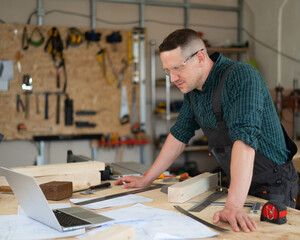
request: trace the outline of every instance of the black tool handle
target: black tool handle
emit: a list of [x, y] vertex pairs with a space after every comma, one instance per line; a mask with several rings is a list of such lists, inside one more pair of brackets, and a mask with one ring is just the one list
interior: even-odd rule
[[45, 119], [48, 119], [48, 101], [49, 93], [45, 93]]
[[95, 189], [109, 187], [111, 186], [111, 183], [107, 182], [109, 183], [105, 183], [93, 186], [90, 186], [89, 189]]
[[98, 113], [96, 111], [88, 110], [82, 110], [80, 111], [76, 111], [76, 115], [80, 116], [81, 115], [95, 115]]

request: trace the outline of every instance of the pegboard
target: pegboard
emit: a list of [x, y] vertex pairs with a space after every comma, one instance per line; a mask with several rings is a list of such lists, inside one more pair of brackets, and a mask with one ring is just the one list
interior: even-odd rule
[[[73, 100], [73, 125], [65, 127], [65, 95], [60, 95], [60, 114], [59, 123], [57, 123], [57, 92], [62, 92], [65, 79], [61, 68], [61, 87], [57, 88], [56, 81], [57, 71], [50, 53], [43, 51], [48, 36], [48, 32], [53, 26], [38, 26], [45, 39], [45, 43], [40, 46], [34, 46], [30, 44], [27, 50], [22, 49], [22, 37], [24, 26], [26, 26], [29, 37], [36, 26], [32, 25], [10, 24], [0, 24], [0, 60], [13, 60], [14, 79], [10, 81], [8, 90], [0, 90], [0, 133], [5, 135], [5, 140], [29, 139], [36, 135], [66, 135], [89, 134], [116, 132], [120, 135], [126, 135], [130, 133], [130, 123], [120, 124], [121, 87], [126, 85], [127, 93], [127, 99], [130, 116], [133, 87], [136, 88], [137, 109], [139, 105], [139, 88], [132, 83], [132, 65], [128, 66], [125, 71], [123, 80], [120, 88], [117, 87], [117, 80], [113, 72], [118, 76], [124, 66], [124, 61], [128, 61], [128, 37], [131, 31], [121, 30], [95, 29], [95, 32], [101, 32], [101, 39], [99, 43], [93, 42], [88, 43], [84, 42], [78, 46], [70, 46], [62, 51], [66, 57], [65, 61], [67, 76], [67, 85], [66, 92], [69, 98]], [[17, 112], [17, 95], [19, 95], [25, 106], [26, 104], [26, 91], [22, 90], [23, 74], [29, 74], [32, 78], [32, 84], [33, 88], [30, 94], [27, 94], [29, 105], [27, 116], [21, 107]], [[113, 81], [109, 82], [105, 77], [99, 62], [97, 61], [96, 54], [104, 47], [107, 51], [109, 58], [106, 58], [106, 66], [107, 74]], [[122, 42], [114, 44], [107, 43], [105, 38], [114, 31], [118, 31], [122, 37]], [[75, 126], [75, 121], [86, 121], [97, 124], [95, 127], [89, 127], [79, 128]], [[57, 27], [65, 47], [68, 27]], [[76, 116], [76, 111], [91, 110], [98, 112], [94, 115]], [[19, 73], [17, 66], [17, 52], [21, 52], [21, 72]], [[48, 92], [48, 119], [45, 119], [45, 108], [46, 96]], [[19, 123], [25, 124], [26, 130], [18, 130]], [[86, 28], [78, 28], [83, 34], [92, 29]]]

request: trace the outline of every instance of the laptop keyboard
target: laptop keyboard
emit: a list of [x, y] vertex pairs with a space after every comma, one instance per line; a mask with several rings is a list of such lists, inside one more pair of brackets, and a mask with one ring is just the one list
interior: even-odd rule
[[68, 214], [60, 211], [58, 210], [53, 210], [54, 213], [61, 226], [66, 227], [76, 226], [90, 224], [89, 222], [83, 220]]

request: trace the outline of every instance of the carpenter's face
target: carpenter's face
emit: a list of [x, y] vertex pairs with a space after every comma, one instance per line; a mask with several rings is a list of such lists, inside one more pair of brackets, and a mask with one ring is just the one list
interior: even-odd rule
[[189, 56], [182, 56], [180, 47], [173, 50], [162, 52], [160, 55], [165, 73], [170, 76], [170, 81], [178, 87], [182, 93], [187, 93], [191, 91], [196, 88], [198, 88], [201, 83], [202, 73], [201, 68], [198, 63], [199, 63], [199, 58], [198, 53], [203, 50], [199, 50], [193, 53]]

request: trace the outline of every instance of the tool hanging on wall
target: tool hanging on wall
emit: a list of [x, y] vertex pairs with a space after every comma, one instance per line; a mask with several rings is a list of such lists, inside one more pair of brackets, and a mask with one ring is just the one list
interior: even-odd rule
[[119, 31], [115, 31], [113, 32], [109, 35], [106, 37], [106, 41], [107, 43], [111, 43], [112, 44], [112, 48], [115, 53], [117, 50], [117, 43], [123, 42], [122, 41], [122, 36], [121, 36]]
[[4, 70], [4, 66], [3, 62], [0, 62], [0, 76], [1, 78]]
[[110, 109], [103, 107], [105, 108], [102, 108], [98, 110], [79, 110], [75, 112], [76, 116], [90, 116], [95, 115], [101, 112], [109, 110]]
[[66, 95], [65, 104], [65, 125], [68, 126], [73, 125], [73, 100], [68, 97], [68, 95]]
[[22, 48], [23, 50], [27, 50], [29, 46], [29, 40], [26, 25], [23, 30], [22, 39]]
[[132, 65], [133, 60], [132, 43], [132, 33], [130, 30], [127, 34], [127, 61], [129, 66]]
[[45, 118], [47, 121], [48, 117], [48, 112], [49, 108], [48, 110], [49, 106], [49, 93], [45, 93]]
[[20, 110], [20, 105], [23, 111], [24, 113], [25, 111], [25, 107], [23, 102], [19, 94], [17, 94], [17, 103], [16, 108], [18, 113]]
[[25, 74], [23, 75], [22, 90], [29, 91], [31, 91], [33, 89], [32, 82], [32, 78], [29, 74]]
[[54, 27], [48, 31], [49, 37], [44, 48], [45, 51], [50, 53], [54, 62], [57, 72], [56, 78], [56, 82], [57, 88], [60, 88], [60, 68], [63, 68], [64, 72], [65, 83], [64, 84], [63, 90], [64, 94], [66, 92], [67, 82], [67, 75], [65, 63], [65, 57], [63, 53], [63, 43], [58, 30], [56, 27]]
[[138, 83], [139, 81], [140, 76], [139, 69], [139, 40], [140, 42], [139, 33], [135, 31], [133, 32], [132, 33], [132, 53], [133, 71], [132, 82], [134, 83]]
[[86, 128], [84, 127], [93, 128], [97, 126], [97, 125], [96, 123], [92, 123], [88, 121], [76, 121], [75, 124], [77, 128]]
[[127, 90], [126, 86], [122, 86], [121, 99], [120, 117], [120, 123], [123, 125], [128, 123], [129, 121], [129, 112], [127, 98]]
[[40, 46], [44, 43], [45, 39], [42, 33], [38, 27], [35, 27], [32, 32], [31, 35], [31, 37], [29, 39], [29, 43], [34, 46], [36, 47]]
[[23, 57], [22, 53], [20, 52], [22, 51], [18, 51], [16, 54], [17, 68], [19, 73], [23, 72], [22, 71], [21, 66], [21, 60]]
[[60, 113], [61, 99], [61, 95], [65, 94], [62, 92], [56, 92], [55, 94], [57, 95], [57, 99], [56, 112], [56, 124], [59, 124], [60, 122]]
[[30, 95], [32, 92], [33, 87], [32, 84], [32, 77], [28, 74], [24, 74], [23, 77], [22, 90], [25, 91], [25, 118], [27, 119], [29, 118], [30, 104]]
[[102, 35], [100, 32], [95, 32], [95, 30], [91, 29], [93, 30], [85, 32], [85, 39], [87, 43], [87, 47], [89, 47], [89, 44], [92, 42], [96, 42], [96, 43], [100, 42], [101, 38], [101, 34]]
[[127, 59], [126, 61], [123, 57], [122, 62], [124, 65], [121, 70], [119, 74], [117, 87], [120, 88], [124, 77], [125, 72], [128, 67], [132, 65], [133, 56], [132, 53], [132, 33], [131, 31], [127, 33]]
[[78, 46], [82, 44], [84, 39], [83, 36], [83, 35], [79, 29], [72, 27], [73, 28], [69, 28], [67, 32], [68, 33], [66, 43], [66, 47], [67, 49], [69, 45], [70, 46], [74, 47]]
[[[110, 84], [116, 81], [118, 77], [118, 76], [114, 70], [114, 67], [108, 53], [106, 48], [104, 48], [97, 52], [96, 57], [98, 61], [100, 64], [103, 74], [105, 77], [108, 83]], [[108, 60], [111, 67], [113, 71], [113, 73], [115, 77], [114, 79], [110, 78], [107, 73], [107, 69], [106, 60]]]
[[117, 87], [120, 88], [122, 82], [124, 77], [125, 72], [128, 67], [128, 62], [124, 59], [122, 59], [122, 62], [124, 65], [121, 70], [119, 74], [118, 79]]

